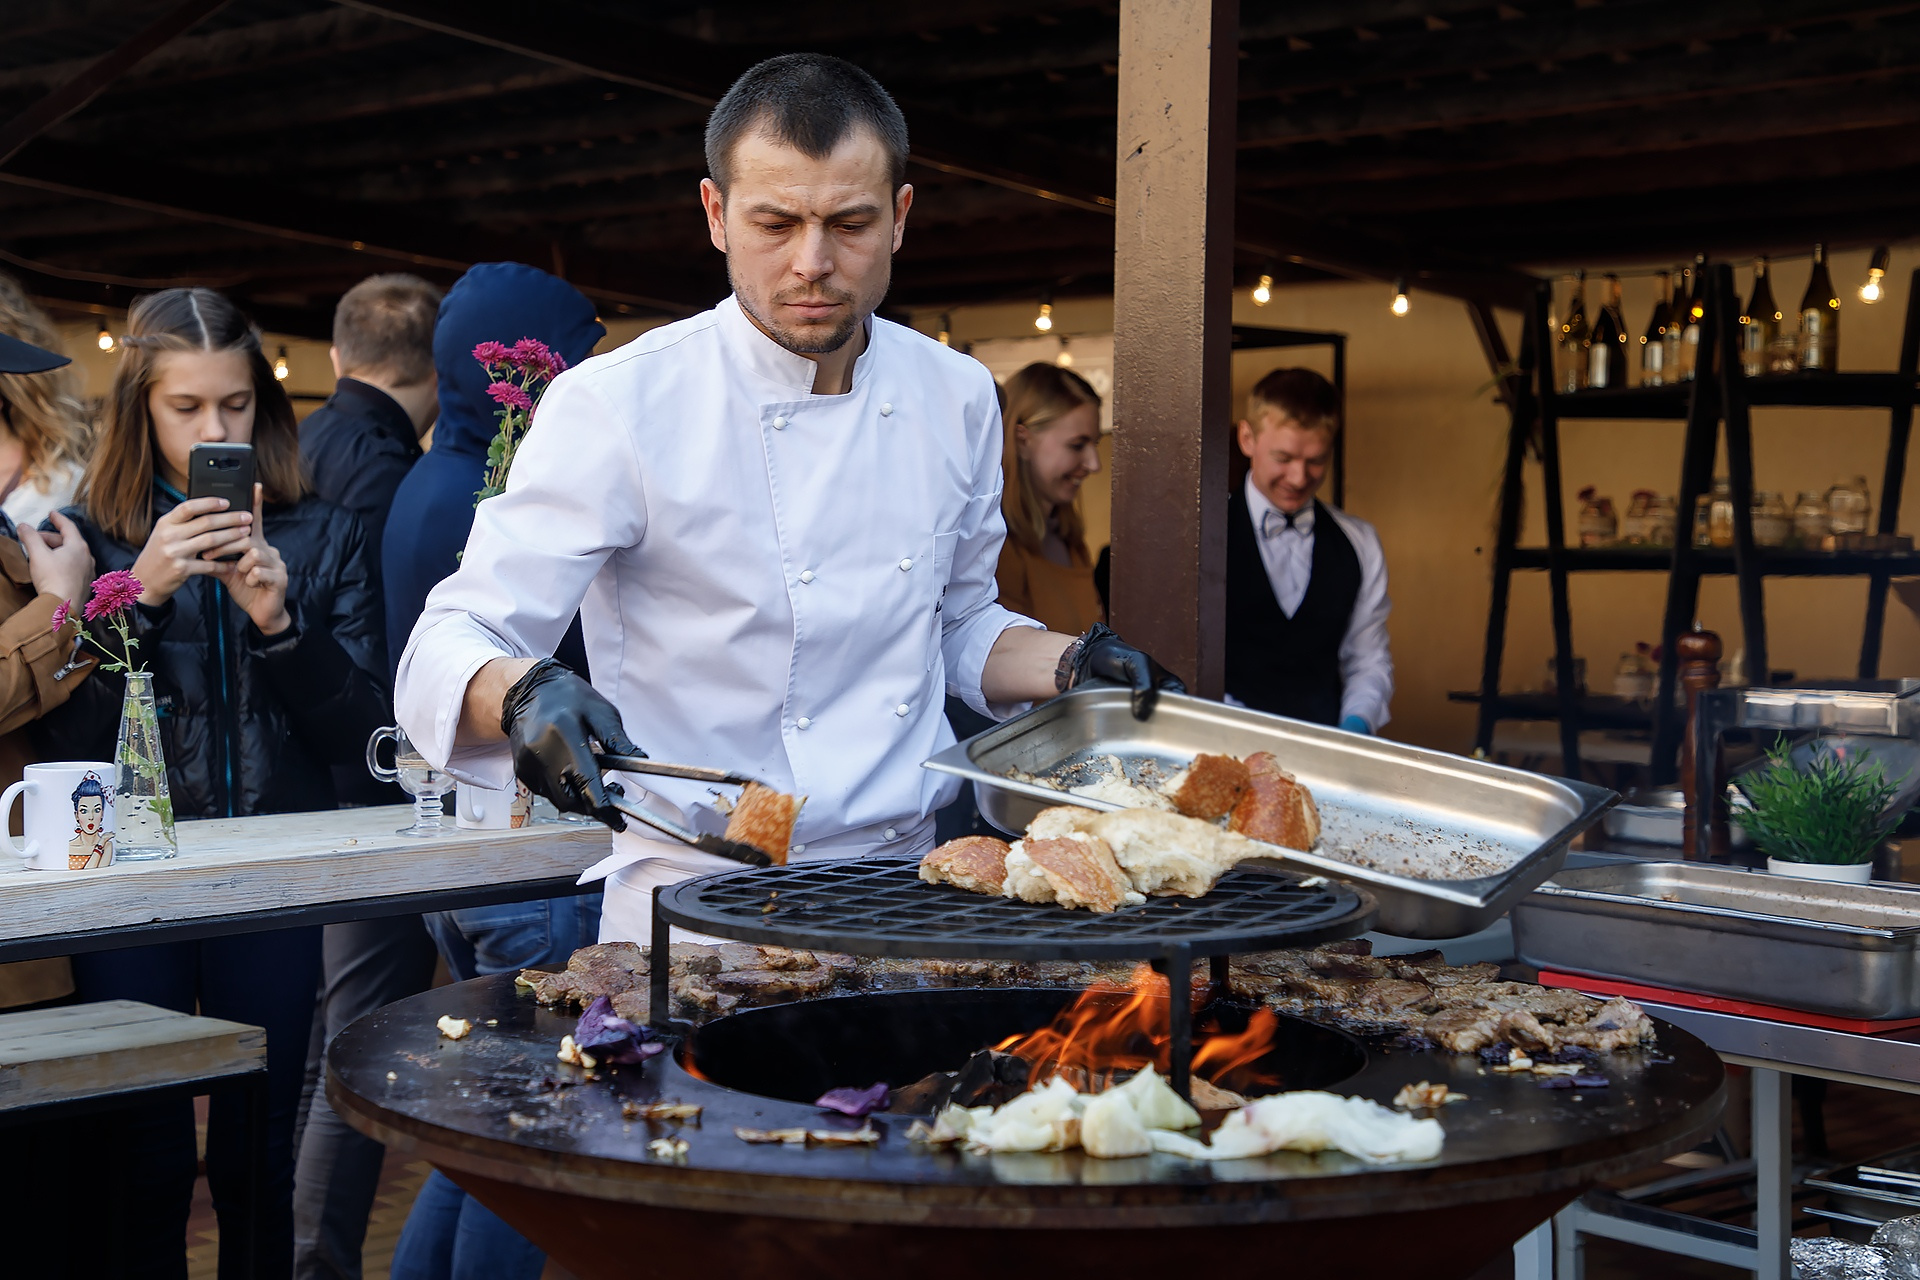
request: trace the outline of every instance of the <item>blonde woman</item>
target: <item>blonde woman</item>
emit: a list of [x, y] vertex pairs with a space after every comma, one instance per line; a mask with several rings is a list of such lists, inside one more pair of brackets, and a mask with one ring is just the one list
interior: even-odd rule
[[[53, 512], [71, 504], [83, 469], [90, 436], [89, 417], [78, 393], [78, 379], [71, 365], [31, 375], [0, 379], [0, 508], [17, 526], [38, 526]], [[17, 281], [0, 273], [0, 333], [42, 348], [59, 351], [59, 337], [48, 317], [30, 301]]]
[[1076, 635], [1105, 619], [1076, 499], [1085, 480], [1101, 468], [1098, 455], [1100, 397], [1083, 378], [1051, 363], [1033, 363], [1014, 374], [1005, 384], [1003, 513], [1008, 532], [996, 570], [1002, 606], [1043, 623], [1050, 631]]

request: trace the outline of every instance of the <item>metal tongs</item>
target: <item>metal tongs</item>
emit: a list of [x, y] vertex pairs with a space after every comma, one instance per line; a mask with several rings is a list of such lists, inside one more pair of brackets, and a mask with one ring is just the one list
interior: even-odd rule
[[[773, 859], [757, 847], [721, 836], [694, 832], [670, 820], [636, 806], [616, 794], [611, 796], [612, 806], [623, 815], [691, 847], [754, 867], [773, 866]], [[757, 783], [757, 779], [715, 768], [658, 762], [645, 757], [596, 754], [596, 763], [604, 770], [647, 774], [738, 786]]]

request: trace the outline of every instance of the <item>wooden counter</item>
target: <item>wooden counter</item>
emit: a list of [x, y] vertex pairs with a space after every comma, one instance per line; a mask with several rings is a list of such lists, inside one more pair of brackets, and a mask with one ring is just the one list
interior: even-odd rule
[[574, 885], [579, 873], [608, 853], [612, 833], [600, 824], [543, 823], [512, 831], [460, 831], [448, 815], [446, 834], [425, 840], [395, 834], [412, 819], [410, 807], [394, 806], [179, 823], [179, 857], [84, 872], [20, 871], [14, 857], [0, 854], [0, 962], [134, 945], [588, 892], [598, 887]]

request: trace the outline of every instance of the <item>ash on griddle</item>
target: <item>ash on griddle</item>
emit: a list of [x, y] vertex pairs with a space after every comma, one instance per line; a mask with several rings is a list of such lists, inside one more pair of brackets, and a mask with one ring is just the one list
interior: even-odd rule
[[992, 1049], [984, 1049], [974, 1053], [959, 1071], [934, 1073], [893, 1092], [887, 1112], [895, 1114], [935, 1114], [950, 1103], [962, 1107], [999, 1106], [1026, 1092], [1029, 1086], [1029, 1063], [1018, 1056]]

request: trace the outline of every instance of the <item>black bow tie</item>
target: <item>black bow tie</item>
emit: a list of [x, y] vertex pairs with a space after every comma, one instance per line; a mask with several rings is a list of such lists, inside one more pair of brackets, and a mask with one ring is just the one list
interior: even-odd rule
[[1300, 511], [1289, 513], [1273, 508], [1264, 513], [1261, 526], [1261, 537], [1267, 538], [1275, 537], [1285, 530], [1295, 528], [1296, 522], [1308, 517], [1310, 509], [1304, 508]]

